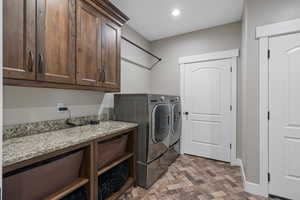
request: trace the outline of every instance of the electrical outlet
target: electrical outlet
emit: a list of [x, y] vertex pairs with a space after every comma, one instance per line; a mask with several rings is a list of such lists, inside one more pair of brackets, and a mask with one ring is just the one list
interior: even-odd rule
[[57, 112], [63, 113], [62, 112], [68, 111], [68, 107], [66, 106], [64, 105], [66, 104], [61, 103], [57, 103]]

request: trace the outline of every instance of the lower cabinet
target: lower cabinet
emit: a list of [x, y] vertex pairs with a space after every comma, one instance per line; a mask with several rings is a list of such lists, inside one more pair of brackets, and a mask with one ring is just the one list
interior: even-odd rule
[[129, 169], [129, 163], [128, 159], [109, 170], [99, 176], [98, 177], [98, 188], [97, 186], [98, 192], [98, 200], [102, 200], [106, 199], [110, 197], [124, 187], [126, 187], [126, 183], [129, 184], [133, 179], [128, 177], [130, 176]]
[[84, 165], [83, 161], [88, 154], [89, 148], [82, 149], [79, 149], [56, 156], [9, 172], [4, 174], [3, 178], [3, 200], [36, 200], [47, 199], [51, 200], [58, 199], [65, 196], [67, 200], [67, 195], [80, 188], [81, 193], [77, 195], [84, 199], [88, 199], [89, 178], [84, 171], [89, 171]]
[[26, 162], [27, 164], [15, 164], [4, 168], [3, 181], [3, 199], [6, 200], [107, 200], [115, 200], [135, 184], [135, 165], [134, 142], [136, 128], [125, 133], [116, 134], [117, 136], [97, 139], [93, 141], [75, 146], [62, 150], [54, 155], [44, 155], [40, 158], [34, 158]]
[[135, 162], [134, 139], [135, 135], [134, 132], [129, 132], [129, 133], [103, 141], [96, 141], [95, 147], [96, 167], [96, 200], [103, 200], [107, 199], [112, 200], [116, 199], [124, 193], [128, 189], [135, 184], [136, 177], [135, 172]]

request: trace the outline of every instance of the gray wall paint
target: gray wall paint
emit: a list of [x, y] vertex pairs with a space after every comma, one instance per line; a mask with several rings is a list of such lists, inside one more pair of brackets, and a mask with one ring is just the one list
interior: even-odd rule
[[231, 49], [240, 48], [241, 36], [241, 24], [238, 22], [207, 29], [193, 32], [181, 35], [159, 40], [152, 42], [152, 51], [163, 59], [160, 63], [153, 68], [151, 76], [152, 83], [151, 88], [152, 92], [156, 93], [171, 94], [178, 95], [180, 91], [180, 77], [178, 63], [178, 57], [188, 56], [211, 52]]
[[245, 147], [247, 144], [245, 140], [243, 140], [243, 136], [246, 124], [247, 123], [246, 112], [247, 107], [245, 106], [246, 104], [247, 99], [245, 98], [246, 96], [246, 75], [247, 50], [246, 46], [247, 42], [247, 37], [246, 14], [247, 16], [245, 7], [244, 10], [242, 18], [242, 27], [241, 48], [241, 55], [240, 53], [241, 62], [239, 74], [239, 95], [238, 110], [239, 110], [237, 118], [238, 127], [237, 128], [240, 138], [240, 142], [241, 158], [243, 161], [243, 166], [246, 170], [247, 166], [246, 159]]
[[[70, 90], [53, 89], [22, 87], [4, 86], [4, 125], [38, 121], [64, 118], [68, 117], [68, 113], [56, 113], [56, 103], [64, 103], [72, 110], [72, 116], [77, 116], [92, 115], [102, 113], [104, 108], [109, 107], [113, 107], [113, 101], [112, 94], [106, 94], [101, 92]], [[150, 71], [139, 67], [126, 61], [122, 61], [121, 68], [122, 73], [121, 76], [121, 92], [150, 92]], [[146, 66], [150, 66], [151, 62], [151, 58], [138, 50], [122, 42], [122, 57], [127, 57], [134, 61]], [[150, 43], [130, 28], [124, 25], [122, 32], [122, 34], [146, 48], [150, 50]]]
[[243, 21], [243, 52], [243, 59], [242, 63], [244, 88], [243, 98], [245, 99], [242, 109], [245, 115], [243, 118], [244, 122], [242, 127], [243, 161], [245, 168], [246, 177], [249, 182], [259, 183], [259, 143], [258, 120], [258, 99], [259, 95], [258, 86], [258, 80], [259, 76], [258, 71], [258, 65], [259, 61], [258, 59], [259, 49], [258, 42], [255, 38], [255, 27], [263, 25], [298, 18], [300, 18], [300, 1], [296, 0], [245, 0], [245, 9]]
[[104, 99], [104, 93], [86, 91], [66, 90], [55, 89], [37, 88], [32, 88], [5, 86], [4, 89], [4, 124], [13, 124], [37, 121], [40, 121], [54, 119], [59, 119], [68, 117], [68, 113], [56, 113], [56, 103], [63, 103], [69, 107], [73, 116], [80, 116], [97, 114]]
[[[178, 61], [179, 57], [195, 55], [199, 54], [232, 49], [239, 49], [241, 45], [241, 23], [237, 22], [203, 30], [193, 32], [186, 34], [164, 39], [158, 40], [152, 43], [152, 51], [163, 59], [160, 63], [153, 68], [151, 75], [151, 92], [156, 93], [179, 95], [180, 91], [180, 75]], [[237, 133], [237, 156], [241, 158], [241, 138], [239, 133]]]
[[[149, 55], [137, 48], [122, 39], [122, 58], [121, 81], [121, 92], [132, 93], [146, 93], [150, 92], [150, 85], [151, 83], [150, 78], [151, 72], [145, 68], [139, 67], [142, 66], [150, 69], [151, 65], [152, 59]], [[129, 27], [125, 25], [122, 31], [122, 35], [141, 46], [150, 51], [151, 49], [151, 44], [139, 34]], [[138, 64], [132, 64], [136, 62]], [[125, 61], [130, 60], [131, 62]]]

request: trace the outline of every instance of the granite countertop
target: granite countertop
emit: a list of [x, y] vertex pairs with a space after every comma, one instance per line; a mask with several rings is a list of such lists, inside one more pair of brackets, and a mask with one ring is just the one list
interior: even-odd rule
[[120, 131], [132, 128], [137, 127], [138, 124], [132, 123], [113, 121], [100, 122], [100, 125], [90, 125], [72, 128], [49, 132], [28, 136], [10, 139], [3, 141], [3, 167], [10, 165], [36, 157], [79, 144], [119, 132]]

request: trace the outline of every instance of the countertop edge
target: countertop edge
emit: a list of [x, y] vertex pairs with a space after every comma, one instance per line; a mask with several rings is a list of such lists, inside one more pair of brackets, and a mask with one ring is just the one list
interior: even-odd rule
[[[124, 128], [122, 128], [112, 129], [111, 131], [107, 131], [102, 135], [91, 137], [77, 143], [74, 143], [60, 147], [53, 147], [53, 149], [50, 148], [44, 151], [37, 152], [33, 155], [28, 155], [28, 158], [26, 155], [22, 156], [24, 158], [19, 161], [16, 162], [12, 161], [11, 162], [3, 160], [3, 173], [14, 170], [14, 168], [16, 169], [20, 168], [16, 166], [22, 166], [22, 165], [26, 166], [32, 164], [29, 162], [33, 161], [36, 162], [47, 159], [48, 158], [43, 158], [47, 155], [49, 155], [49, 157], [55, 157], [55, 154], [58, 154], [64, 150], [74, 147], [76, 150], [76, 148], [80, 148], [80, 146], [95, 141], [95, 140], [100, 141], [106, 140], [111, 138], [117, 136], [119, 132], [122, 134], [128, 132], [137, 128], [138, 124], [126, 122], [119, 122], [121, 123], [125, 123], [130, 124], [132, 125]], [[8, 169], [13, 169], [11, 170], [6, 170]], [[48, 132], [48, 134], [50, 133], [52, 132]], [[119, 121], [114, 121], [117, 122]], [[29, 136], [24, 136], [27, 137]]]

